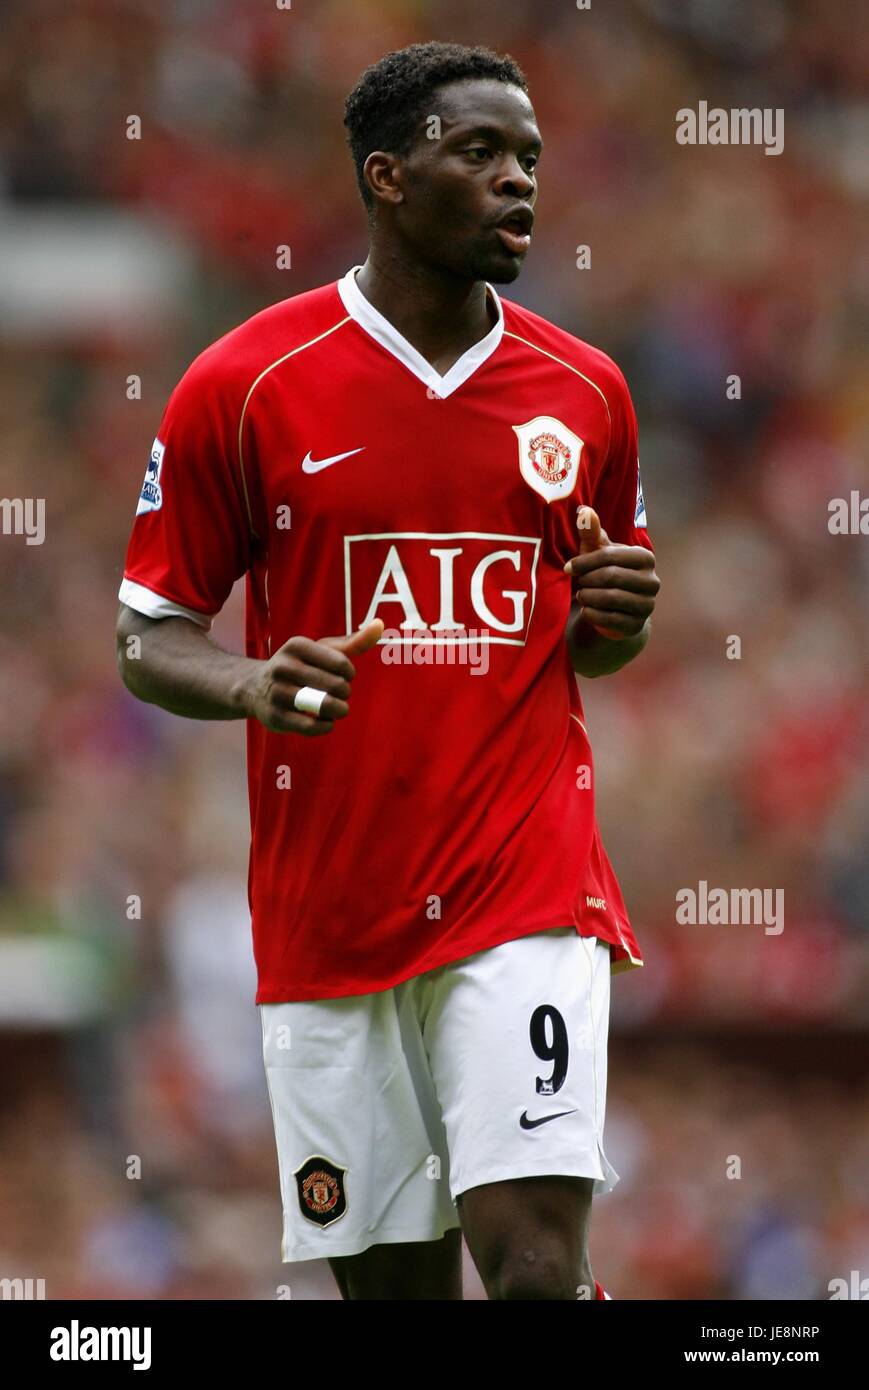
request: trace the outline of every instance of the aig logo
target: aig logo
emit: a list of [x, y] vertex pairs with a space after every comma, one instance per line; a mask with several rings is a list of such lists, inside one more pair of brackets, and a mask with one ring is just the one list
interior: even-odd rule
[[[473, 631], [477, 641], [520, 646], [525, 643], [536, 596], [536, 574], [541, 538], [477, 532], [396, 532], [344, 537], [346, 632], [351, 632], [380, 617], [387, 629], [406, 631], [408, 641], [419, 642], [413, 634], [427, 629], [432, 643], [455, 644], [468, 640], [462, 633]], [[486, 635], [476, 636], [482, 627]]]

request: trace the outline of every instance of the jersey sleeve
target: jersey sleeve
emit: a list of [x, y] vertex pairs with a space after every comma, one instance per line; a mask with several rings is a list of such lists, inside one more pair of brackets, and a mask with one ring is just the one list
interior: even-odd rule
[[592, 482], [591, 505], [598, 514], [603, 529], [612, 543], [653, 548], [647, 529], [647, 520], [639, 464], [637, 419], [625, 378], [616, 367], [612, 388], [608, 396], [611, 424], [610, 443], [604, 462]]
[[185, 616], [208, 630], [238, 578], [248, 570], [251, 560], [251, 525], [246, 491], [232, 421], [238, 419], [231, 384], [224, 382], [208, 352], [194, 362], [175, 387], [164, 411], [145, 471], [127, 551], [119, 600], [150, 617]]

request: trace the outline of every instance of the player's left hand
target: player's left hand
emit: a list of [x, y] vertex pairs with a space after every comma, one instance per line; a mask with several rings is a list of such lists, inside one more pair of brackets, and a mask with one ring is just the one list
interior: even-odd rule
[[618, 640], [637, 635], [653, 612], [660, 582], [655, 571], [655, 555], [644, 547], [613, 544], [602, 527], [596, 512], [589, 506], [579, 508], [577, 523], [581, 535], [580, 553], [565, 564], [564, 572], [581, 582], [574, 595], [581, 605], [580, 618], [605, 636]]

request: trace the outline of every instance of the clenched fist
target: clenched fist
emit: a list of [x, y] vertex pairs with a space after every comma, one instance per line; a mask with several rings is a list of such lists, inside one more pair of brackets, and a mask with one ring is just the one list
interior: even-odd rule
[[[331, 733], [335, 720], [346, 718], [350, 711], [351, 684], [356, 670], [349, 656], [363, 653], [376, 644], [384, 630], [384, 623], [376, 618], [364, 628], [348, 636], [315, 639], [294, 635], [268, 659], [257, 666], [246, 692], [245, 705], [248, 717], [255, 718], [272, 732], [300, 734], [309, 738]], [[298, 690], [306, 686], [327, 693], [319, 714], [314, 715], [295, 709], [294, 699]]]

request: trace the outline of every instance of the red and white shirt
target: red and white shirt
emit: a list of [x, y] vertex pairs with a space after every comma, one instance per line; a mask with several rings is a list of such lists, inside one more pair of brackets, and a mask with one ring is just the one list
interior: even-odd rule
[[357, 657], [349, 714], [322, 740], [277, 734], [247, 720], [251, 840], [249, 890], [259, 1003], [339, 997], [384, 990], [417, 974], [520, 936], [566, 925], [610, 943], [614, 971], [643, 963], [595, 820], [593, 758], [565, 636], [573, 585], [562, 566], [579, 551], [578, 506], [591, 504], [613, 542], [649, 546], [639, 474], [636, 419], [623, 375], [609, 357], [486, 287], [499, 318], [491, 330], [441, 377], [366, 299], [356, 285], [356, 266], [343, 279], [268, 307], [214, 343], [193, 362], [173, 391], [159, 426], [132, 530], [119, 598], [151, 618], [182, 614], [208, 630], [238, 577], [246, 574], [246, 653], [264, 660], [295, 634], [316, 638], [350, 633], [378, 616], [387, 628], [379, 645]]

